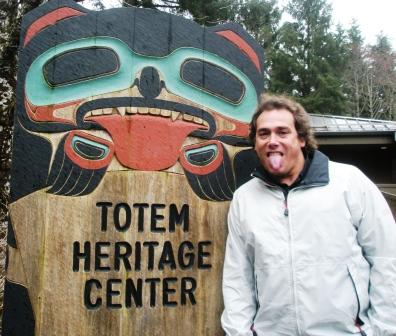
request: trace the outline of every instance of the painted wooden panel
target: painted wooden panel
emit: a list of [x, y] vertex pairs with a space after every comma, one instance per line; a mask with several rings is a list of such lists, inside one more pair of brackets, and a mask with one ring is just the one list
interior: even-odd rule
[[26, 15], [23, 20], [20, 47], [11, 190], [11, 222], [8, 235], [8, 257], [3, 324], [3, 335], [221, 335], [220, 316], [222, 311], [221, 276], [227, 230], [226, 219], [229, 202], [235, 189], [247, 179], [256, 159], [247, 141], [248, 125], [263, 87], [262, 51], [255, 41], [239, 26], [232, 24], [204, 27], [184, 18], [153, 10], [130, 8], [90, 11], [69, 0], [52, 0]]

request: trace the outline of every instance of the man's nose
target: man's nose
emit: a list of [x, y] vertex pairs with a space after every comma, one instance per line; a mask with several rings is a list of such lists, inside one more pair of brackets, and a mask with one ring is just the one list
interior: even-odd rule
[[269, 137], [269, 146], [274, 147], [278, 146], [279, 145], [279, 141], [278, 137], [276, 133], [271, 133]]
[[158, 72], [154, 67], [146, 67], [142, 70], [139, 82], [139, 91], [142, 95], [143, 97], [151, 99], [156, 98], [160, 93], [162, 86]]

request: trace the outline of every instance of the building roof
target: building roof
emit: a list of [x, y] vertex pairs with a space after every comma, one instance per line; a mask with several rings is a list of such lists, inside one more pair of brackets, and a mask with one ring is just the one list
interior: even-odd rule
[[361, 118], [357, 118], [341, 116], [310, 114], [310, 121], [315, 133], [319, 135], [341, 134], [339, 133], [348, 134], [362, 134], [360, 135], [369, 134], [383, 134], [383, 132], [390, 133], [396, 132], [396, 121], [391, 121]]
[[377, 184], [378, 187], [387, 199], [389, 203], [389, 199], [390, 199], [395, 202], [396, 202], [396, 184]]

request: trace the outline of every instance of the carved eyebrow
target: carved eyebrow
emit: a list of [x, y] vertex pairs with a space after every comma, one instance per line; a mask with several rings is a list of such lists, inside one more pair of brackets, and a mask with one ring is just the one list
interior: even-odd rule
[[252, 62], [255, 66], [259, 72], [261, 72], [261, 68], [258, 56], [257, 54], [249, 44], [237, 34], [234, 32], [230, 30], [226, 30], [222, 31], [219, 31], [215, 33], [225, 38], [237, 46]]
[[57, 22], [64, 19], [76, 16], [84, 15], [85, 13], [79, 11], [72, 8], [66, 7], [62, 7], [48, 13], [38, 19], [31, 24], [28, 29], [24, 41], [23, 45], [25, 46], [35, 35], [48, 26], [53, 25]]

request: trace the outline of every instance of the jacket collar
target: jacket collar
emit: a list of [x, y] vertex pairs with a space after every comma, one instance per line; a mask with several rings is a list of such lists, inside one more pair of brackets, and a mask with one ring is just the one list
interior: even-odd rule
[[[320, 152], [321, 151], [315, 150], [310, 156], [306, 158], [305, 164], [303, 170], [298, 179], [291, 187], [303, 186], [307, 187], [312, 186], [318, 186], [325, 185], [329, 183], [329, 160], [327, 156]], [[267, 184], [273, 186], [281, 184], [276, 183], [269, 175], [261, 165], [253, 171], [252, 176], [256, 177], [262, 180]]]

